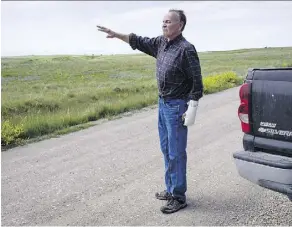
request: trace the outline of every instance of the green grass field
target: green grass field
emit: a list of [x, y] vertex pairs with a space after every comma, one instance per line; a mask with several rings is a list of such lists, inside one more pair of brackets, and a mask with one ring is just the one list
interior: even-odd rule
[[[157, 88], [155, 76], [155, 59], [143, 54], [137, 55], [91, 56], [30, 56], [24, 57], [2, 58], [1, 68], [2, 82], [2, 104], [1, 113], [2, 119], [1, 142], [2, 146], [19, 144], [30, 139], [58, 132], [66, 133], [76, 126], [103, 118], [108, 118], [124, 112], [142, 108], [157, 103]], [[248, 68], [257, 67], [283, 67], [292, 65], [292, 47], [279, 48], [247, 49], [230, 51], [199, 53], [204, 78], [205, 94], [212, 93], [239, 85], [246, 74]]]

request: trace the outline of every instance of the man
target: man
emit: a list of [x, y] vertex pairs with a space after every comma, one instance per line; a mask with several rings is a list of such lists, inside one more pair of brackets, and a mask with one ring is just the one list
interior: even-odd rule
[[156, 198], [162, 200], [167, 200], [166, 205], [161, 207], [162, 213], [173, 213], [187, 206], [185, 193], [187, 189], [186, 170], [187, 156], [186, 151], [188, 126], [193, 125], [194, 123], [199, 100], [203, 95], [203, 88], [200, 63], [195, 47], [184, 38], [182, 34], [186, 24], [186, 16], [182, 10], [171, 10], [164, 16], [162, 30], [163, 28], [163, 35], [154, 38], [142, 37], [132, 33], [128, 35], [115, 32], [107, 28], [101, 26], [97, 26], [99, 31], [107, 33], [107, 38], [117, 38], [129, 44], [134, 50], [137, 49], [157, 59], [156, 62], [156, 72], [159, 94], [159, 103], [158, 126], [160, 141], [160, 147], [164, 156], [165, 170], [165, 180], [166, 190], [155, 194]]

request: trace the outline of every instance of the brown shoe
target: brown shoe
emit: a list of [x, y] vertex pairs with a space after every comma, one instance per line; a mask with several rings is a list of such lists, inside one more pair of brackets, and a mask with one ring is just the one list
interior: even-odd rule
[[184, 208], [188, 205], [187, 204], [185, 201], [181, 202], [173, 198], [170, 200], [169, 200], [165, 206], [162, 206], [160, 210], [164, 213], [167, 214], [173, 213], [179, 211], [179, 210]]
[[170, 200], [172, 198], [171, 193], [170, 193], [165, 190], [161, 192], [157, 192], [155, 195], [156, 198], [160, 200]]

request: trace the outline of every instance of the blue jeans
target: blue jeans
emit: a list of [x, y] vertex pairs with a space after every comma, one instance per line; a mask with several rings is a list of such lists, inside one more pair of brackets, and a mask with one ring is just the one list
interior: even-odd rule
[[165, 180], [166, 190], [171, 193], [173, 197], [182, 201], [185, 201], [186, 199], [185, 193], [187, 189], [186, 173], [187, 155], [186, 151], [187, 141], [187, 136], [188, 128], [183, 125], [182, 115], [186, 112], [188, 106], [187, 104], [187, 100], [175, 99], [167, 99], [159, 98], [159, 108], [158, 125], [160, 141], [160, 147], [162, 152], [164, 156], [165, 170]]

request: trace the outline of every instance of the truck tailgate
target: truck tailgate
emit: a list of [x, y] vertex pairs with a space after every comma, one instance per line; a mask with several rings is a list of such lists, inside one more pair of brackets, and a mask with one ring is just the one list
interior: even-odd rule
[[268, 70], [254, 71], [252, 84], [251, 111], [252, 116], [251, 118], [254, 135], [261, 137], [292, 142], [292, 70], [280, 69], [282, 70]]

